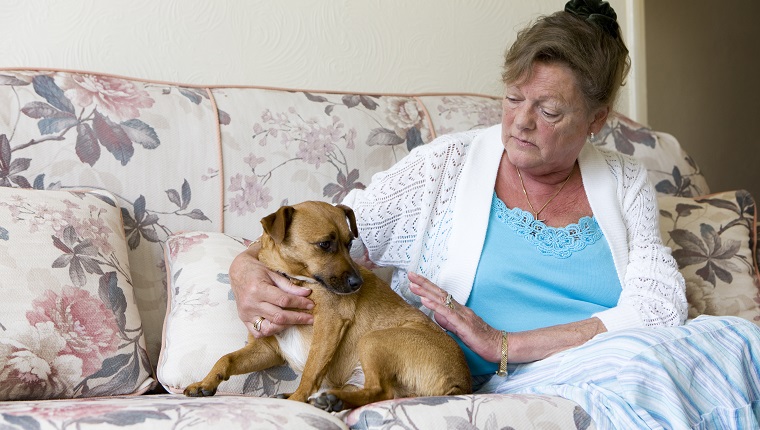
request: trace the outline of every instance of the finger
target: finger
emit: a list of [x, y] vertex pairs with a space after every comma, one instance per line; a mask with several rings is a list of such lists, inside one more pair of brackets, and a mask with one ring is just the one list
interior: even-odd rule
[[448, 295], [446, 291], [434, 286], [421, 284], [417, 284], [412, 282], [409, 285], [410, 290], [417, 295], [422, 299], [426, 299], [432, 302], [437, 302], [444, 305], [446, 299]]
[[312, 314], [290, 309], [285, 309], [269, 303], [261, 303], [262, 312], [259, 314], [264, 317], [268, 322], [277, 326], [286, 326], [306, 324], [313, 324], [313, 316]]
[[[260, 290], [257, 294], [259, 301], [258, 305], [263, 306], [266, 304], [270, 304], [280, 308], [284, 308], [308, 310], [314, 307], [313, 301], [305, 296], [311, 293], [311, 289], [295, 286], [287, 278], [275, 273], [271, 273], [271, 282], [262, 281], [259, 285]], [[256, 308], [255, 311], [265, 312], [265, 309]], [[262, 314], [266, 317], [271, 315]]]
[[311, 293], [311, 289], [303, 286], [298, 286], [294, 284], [287, 278], [275, 272], [270, 272], [270, 276], [275, 286], [288, 293], [299, 296], [306, 297]]
[[446, 291], [445, 291], [423, 276], [413, 272], [409, 272], [408, 276], [410, 283], [416, 285], [420, 292], [415, 294], [432, 298], [437, 297], [442, 297], [444, 300], [447, 295]]

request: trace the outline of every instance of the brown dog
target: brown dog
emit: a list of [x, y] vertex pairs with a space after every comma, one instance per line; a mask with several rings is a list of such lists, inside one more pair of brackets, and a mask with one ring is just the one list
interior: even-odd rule
[[[290, 277], [297, 284], [307, 282], [312, 291], [314, 324], [292, 327], [277, 335], [259, 339], [249, 335], [247, 346], [223, 356], [204, 379], [187, 387], [183, 394], [190, 396], [214, 395], [219, 384], [233, 375], [258, 371], [286, 363], [302, 373], [299, 387], [288, 398], [292, 400], [306, 401], [328, 411], [338, 411], [396, 397], [451, 395], [471, 393], [471, 379], [463, 353], [455, 341], [423, 313], [407, 303], [372, 272], [357, 265], [349, 255], [350, 243], [358, 234], [353, 211], [345, 206], [311, 201], [292, 206], [285, 206], [261, 220], [264, 229], [258, 258], [271, 269]], [[349, 381], [360, 364], [366, 380], [361, 389]], [[332, 389], [310, 398], [323, 384]]]

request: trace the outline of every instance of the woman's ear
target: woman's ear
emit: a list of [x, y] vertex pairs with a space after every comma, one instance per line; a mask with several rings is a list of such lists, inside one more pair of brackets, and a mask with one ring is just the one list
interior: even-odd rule
[[590, 125], [589, 129], [589, 133], [597, 134], [601, 131], [606, 121], [611, 110], [609, 106], [604, 106], [597, 109], [594, 115], [593, 121]]

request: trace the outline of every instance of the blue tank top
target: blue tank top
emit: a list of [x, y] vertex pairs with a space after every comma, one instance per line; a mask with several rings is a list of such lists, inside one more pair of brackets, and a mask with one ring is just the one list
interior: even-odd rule
[[[588, 318], [593, 314], [614, 307], [617, 303], [622, 289], [615, 268], [610, 248], [594, 217], [582, 217], [578, 223], [559, 228], [548, 226], [520, 208], [509, 209], [494, 193], [485, 241], [471, 292], [466, 305], [492, 327], [511, 332], [522, 331], [577, 321]], [[473, 375], [491, 374], [497, 370], [498, 363], [487, 362], [473, 352], [452, 334], [463, 349]]]

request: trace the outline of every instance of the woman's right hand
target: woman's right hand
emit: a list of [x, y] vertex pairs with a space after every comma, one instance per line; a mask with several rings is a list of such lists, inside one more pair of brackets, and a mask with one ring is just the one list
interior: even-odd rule
[[[239, 318], [243, 321], [250, 333], [256, 338], [260, 338], [276, 334], [293, 325], [300, 324], [313, 324], [313, 315], [298, 310], [311, 310], [314, 306], [314, 302], [306, 297], [312, 292], [307, 288], [297, 286], [281, 275], [270, 270], [256, 258], [258, 254], [258, 243], [237, 256], [231, 264], [229, 272], [232, 289], [235, 296]], [[255, 323], [261, 316], [265, 319], [260, 324], [258, 331], [255, 327]]]

